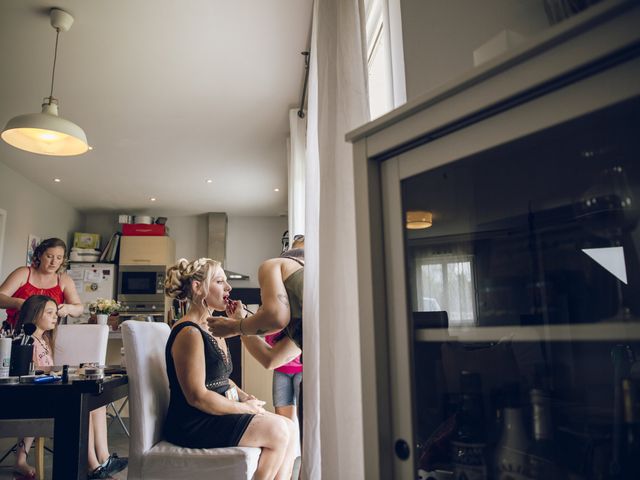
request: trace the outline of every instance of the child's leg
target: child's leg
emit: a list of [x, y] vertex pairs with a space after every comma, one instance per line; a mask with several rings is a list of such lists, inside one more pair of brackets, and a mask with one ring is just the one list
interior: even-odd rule
[[93, 415], [89, 414], [89, 419], [88, 442], [88, 455], [87, 464], [89, 472], [91, 472], [100, 466], [100, 463], [97, 458], [95, 448], [95, 439], [93, 425]]
[[16, 448], [16, 460], [13, 469], [22, 475], [27, 476], [35, 476], [35, 468], [31, 466], [27, 463], [27, 456], [33, 442], [34, 437], [27, 437], [19, 439]]
[[88, 468], [90, 472], [94, 470], [104, 463], [109, 457], [106, 421], [106, 408], [102, 407], [90, 412], [89, 425], [88, 454]]
[[108, 445], [107, 423], [106, 414], [106, 407], [101, 407], [92, 411], [90, 416], [93, 423], [92, 427], [94, 436], [94, 443], [95, 453], [99, 463], [104, 463], [110, 456]]

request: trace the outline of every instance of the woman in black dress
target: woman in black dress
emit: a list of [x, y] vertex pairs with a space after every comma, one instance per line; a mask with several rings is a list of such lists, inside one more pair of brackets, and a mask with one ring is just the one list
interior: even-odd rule
[[[208, 331], [206, 318], [215, 310], [225, 312], [231, 289], [220, 263], [210, 259], [202, 258], [192, 262], [182, 259], [168, 270], [165, 285], [166, 294], [181, 301], [189, 301], [188, 312], [173, 327], [166, 348], [167, 372], [171, 391], [169, 407], [164, 429], [165, 439], [180, 446], [195, 448], [207, 448], [237, 446], [260, 447], [262, 451], [254, 479], [290, 479], [295, 457], [296, 428], [292, 420], [267, 412], [263, 408], [264, 402], [242, 391], [228, 378], [232, 370], [231, 358], [224, 339], [212, 336]], [[245, 315], [241, 308], [233, 308], [235, 317], [240, 318]]]

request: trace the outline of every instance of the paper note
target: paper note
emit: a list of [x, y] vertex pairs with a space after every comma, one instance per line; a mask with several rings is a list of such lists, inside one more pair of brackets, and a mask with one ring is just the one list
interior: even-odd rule
[[93, 282], [98, 283], [102, 282], [103, 278], [101, 273], [100, 271], [87, 269], [86, 271], [85, 269], [84, 280], [86, 282]]

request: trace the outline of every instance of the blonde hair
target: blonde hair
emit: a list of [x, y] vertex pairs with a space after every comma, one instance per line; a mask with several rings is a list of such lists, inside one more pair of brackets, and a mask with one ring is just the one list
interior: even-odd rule
[[204, 293], [208, 291], [211, 278], [216, 269], [221, 266], [221, 262], [208, 258], [201, 258], [190, 262], [186, 259], [182, 258], [174, 265], [167, 270], [165, 281], [165, 294], [180, 301], [193, 301], [194, 293], [192, 287], [192, 281], [201, 281]]

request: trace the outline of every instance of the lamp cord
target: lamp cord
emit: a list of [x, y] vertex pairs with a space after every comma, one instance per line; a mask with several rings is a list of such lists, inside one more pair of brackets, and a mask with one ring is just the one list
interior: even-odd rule
[[55, 72], [57, 57], [58, 44], [60, 29], [56, 27], [56, 40], [55, 44], [54, 57], [52, 73], [51, 88], [49, 100], [50, 102], [53, 97], [54, 82], [55, 76]]

